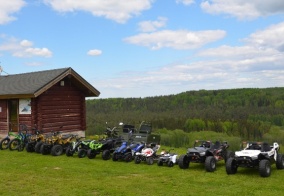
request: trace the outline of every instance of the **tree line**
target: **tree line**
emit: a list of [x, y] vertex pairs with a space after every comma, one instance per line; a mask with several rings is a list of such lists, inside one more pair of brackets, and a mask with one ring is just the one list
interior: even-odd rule
[[128, 123], [136, 125], [143, 121], [148, 121], [152, 123], [154, 129], [182, 130], [186, 132], [203, 131], [211, 131], [223, 133], [233, 136], [237, 136], [246, 139], [255, 139], [262, 138], [265, 133], [267, 133], [272, 125], [280, 126], [284, 126], [284, 88], [251, 88], [237, 89], [215, 90], [209, 90], [189, 91], [174, 95], [149, 97], [143, 98], [122, 98], [94, 99], [86, 101], [87, 117], [87, 134], [101, 134], [105, 129], [107, 121], [109, 126], [116, 126], [120, 122]]

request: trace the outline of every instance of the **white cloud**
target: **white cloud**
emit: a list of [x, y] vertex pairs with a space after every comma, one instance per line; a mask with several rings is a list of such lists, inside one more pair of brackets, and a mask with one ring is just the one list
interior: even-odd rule
[[176, 0], [176, 3], [181, 3], [185, 5], [190, 5], [196, 2], [194, 1], [196, 0]]
[[139, 31], [144, 32], [151, 32], [155, 31], [160, 28], [165, 26], [167, 21], [167, 18], [163, 17], [159, 17], [156, 21], [143, 21], [138, 24], [139, 28]]
[[201, 4], [201, 8], [206, 12], [213, 14], [227, 14], [242, 20], [247, 19], [254, 19], [258, 17], [263, 16], [277, 14], [283, 14], [284, 12], [284, 1], [280, 0], [248, 0], [250, 1], [244, 0], [206, 0], [208, 1], [203, 1]]
[[87, 53], [88, 55], [93, 56], [98, 56], [102, 54], [102, 51], [97, 49], [92, 49], [94, 50], [89, 50]]
[[278, 24], [272, 25], [266, 29], [264, 30], [258, 31], [250, 35], [249, 38], [245, 39], [245, 40], [247, 43], [256, 47], [267, 48], [273, 48], [278, 50], [284, 52], [284, 41], [283, 37], [284, 33], [284, 22]]
[[0, 51], [12, 53], [12, 56], [19, 57], [30, 57], [37, 56], [46, 57], [50, 57], [52, 56], [52, 52], [47, 48], [37, 48], [33, 47], [32, 48], [33, 44], [32, 42], [28, 40], [24, 40], [20, 41], [14, 38], [7, 38], [3, 36], [1, 37], [6, 40], [0, 46]]
[[20, 43], [21, 46], [25, 47], [29, 47], [33, 45], [34, 44], [30, 41], [26, 40], [22, 40]]
[[24, 51], [24, 56], [39, 56], [46, 57], [50, 57], [52, 56], [52, 52], [50, 51], [48, 50], [50, 49], [44, 48], [26, 48]]
[[26, 62], [28, 63], [24, 63], [28, 66], [41, 66], [44, 64], [40, 62]]
[[129, 43], [147, 47], [148, 47], [154, 50], [160, 49], [166, 47], [181, 50], [198, 48], [208, 43], [216, 41], [222, 38], [226, 35], [226, 32], [222, 30], [193, 31], [181, 30], [176, 31], [166, 30], [162, 30], [164, 31], [159, 31], [151, 33], [144, 33], [129, 37], [128, 37], [123, 40]]
[[121, 0], [86, 0], [82, 1], [78, 0], [44, 0], [45, 3], [50, 6], [55, 10], [59, 12], [69, 12], [82, 11], [89, 12], [95, 16], [102, 17], [113, 20], [119, 23], [124, 23], [133, 16], [138, 15], [143, 11], [151, 8], [151, 3], [152, 5], [153, 0], [133, 0], [129, 1]]
[[0, 3], [0, 25], [8, 23], [15, 20], [17, 19], [13, 16], [12, 15], [17, 12], [23, 7], [26, 5], [25, 1], [21, 0], [10, 0]]
[[[119, 73], [119, 77], [108, 79], [103, 79], [94, 83], [100, 89], [104, 89], [101, 96], [114, 97], [120, 94], [122, 97], [132, 97], [136, 94], [147, 96], [152, 96], [154, 91], [156, 95], [174, 94], [190, 90], [209, 89], [253, 88], [262, 88], [283, 86], [284, 76], [284, 51], [279, 49], [283, 42], [281, 36], [284, 24], [279, 23], [253, 33], [244, 39], [243, 46], [235, 46], [225, 45], [215, 48], [205, 49], [195, 54], [193, 58], [189, 61], [185, 60], [185, 62], [166, 66], [153, 70], [129, 74]], [[139, 92], [134, 91], [139, 88]]]

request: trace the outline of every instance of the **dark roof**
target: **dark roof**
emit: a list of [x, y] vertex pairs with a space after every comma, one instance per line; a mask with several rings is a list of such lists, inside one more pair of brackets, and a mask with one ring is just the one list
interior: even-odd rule
[[13, 98], [30, 98], [38, 96], [50, 88], [55, 84], [59, 82], [67, 76], [69, 76], [80, 89], [84, 92], [86, 97], [95, 97], [99, 96], [100, 92], [91, 85], [71, 68], [63, 68], [59, 69], [27, 73], [11, 75], [0, 76], [0, 99]]

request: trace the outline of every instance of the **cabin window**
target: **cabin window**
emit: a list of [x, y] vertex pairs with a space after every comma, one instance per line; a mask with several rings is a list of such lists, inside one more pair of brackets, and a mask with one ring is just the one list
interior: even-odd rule
[[19, 114], [31, 114], [31, 99], [20, 99], [19, 102]]

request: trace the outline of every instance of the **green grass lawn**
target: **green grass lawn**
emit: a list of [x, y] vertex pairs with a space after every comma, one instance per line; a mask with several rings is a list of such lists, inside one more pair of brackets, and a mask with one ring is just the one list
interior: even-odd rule
[[255, 195], [282, 195], [284, 190], [283, 182], [284, 176], [284, 170], [277, 170], [275, 165], [272, 166], [272, 173], [270, 177], [266, 178], [260, 177], [256, 169], [251, 169], [239, 168], [238, 173], [234, 175], [227, 175], [225, 171], [225, 165], [223, 161], [217, 163], [217, 170], [213, 173], [206, 172], [202, 164], [191, 163], [189, 169], [183, 170], [176, 165], [172, 168], [166, 166], [158, 167], [156, 163], [153, 165], [148, 165], [143, 162], [137, 165], [133, 162], [127, 163], [123, 162], [103, 161], [100, 155], [93, 159], [84, 158], [80, 159], [76, 156], [72, 157], [67, 157], [64, 155], [57, 157], [32, 153], [3, 150], [0, 153], [0, 195], [30, 195], [95, 195], [136, 195], [157, 196], [161, 195], [165, 196], [180, 195]]

